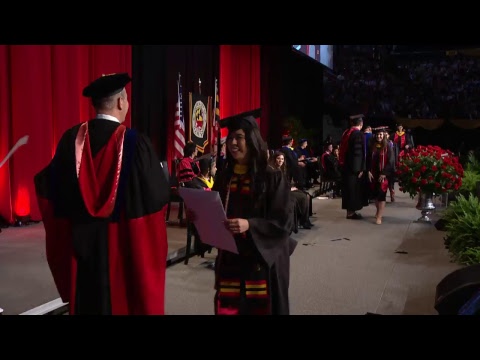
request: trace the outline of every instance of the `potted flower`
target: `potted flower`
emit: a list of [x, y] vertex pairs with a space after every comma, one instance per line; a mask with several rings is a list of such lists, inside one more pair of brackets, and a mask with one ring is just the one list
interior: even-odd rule
[[[407, 193], [413, 198], [420, 193], [417, 208], [421, 210], [434, 210], [432, 198], [436, 195], [458, 190], [462, 184], [462, 179], [464, 170], [457, 157], [449, 150], [445, 150], [437, 146], [420, 146], [405, 152], [400, 153], [396, 174], [399, 181], [400, 191]], [[428, 221], [430, 219], [424, 218]]]

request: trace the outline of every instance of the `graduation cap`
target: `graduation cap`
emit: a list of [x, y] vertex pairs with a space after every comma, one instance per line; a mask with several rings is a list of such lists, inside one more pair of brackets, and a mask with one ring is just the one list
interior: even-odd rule
[[203, 170], [209, 169], [212, 163], [212, 157], [210, 156], [206, 157], [203, 157], [198, 161], [200, 170], [202, 171]]
[[83, 89], [83, 96], [93, 98], [100, 99], [108, 97], [116, 94], [121, 92], [128, 83], [132, 80], [128, 74], [129, 73], [115, 73], [113, 74], [103, 75], [99, 78], [95, 80]]
[[258, 123], [257, 125], [256, 119], [260, 117], [261, 112], [261, 108], [259, 108], [254, 110], [245, 112], [225, 118], [220, 120], [220, 128], [227, 128], [230, 130], [232, 129], [236, 130], [245, 126], [253, 128], [258, 127]]
[[354, 115], [350, 116], [350, 120], [361, 119], [365, 118], [364, 117], [364, 115], [362, 114], [356, 114], [358, 115]]
[[378, 127], [371, 129], [376, 133], [380, 133], [380, 132], [384, 133], [389, 131], [389, 130], [388, 126], [382, 126]]
[[351, 115], [349, 118], [351, 124], [358, 125], [359, 123], [364, 121], [364, 115], [362, 114], [357, 114], [355, 115]]
[[290, 135], [287, 134], [282, 136], [282, 141], [283, 143], [288, 142], [294, 138]]

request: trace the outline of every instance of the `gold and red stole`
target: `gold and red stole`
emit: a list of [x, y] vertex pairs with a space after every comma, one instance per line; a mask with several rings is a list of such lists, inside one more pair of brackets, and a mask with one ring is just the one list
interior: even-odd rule
[[394, 139], [394, 143], [398, 143], [398, 139], [400, 139], [400, 150], [403, 150], [406, 144], [406, 136], [404, 131], [402, 132], [398, 132], [398, 130], [395, 134]]
[[[244, 253], [241, 257], [231, 253], [220, 251], [219, 257], [217, 261], [221, 264], [217, 270], [215, 305], [215, 315], [267, 315], [271, 314], [270, 300], [270, 293], [268, 283], [268, 268], [253, 254], [248, 254]], [[251, 190], [251, 179], [248, 173], [248, 166], [236, 164], [234, 167], [233, 175], [228, 185], [225, 206], [227, 210], [230, 197], [230, 193], [245, 194], [250, 194]], [[237, 242], [252, 241], [246, 238], [247, 232], [236, 236]], [[242, 217], [243, 213], [227, 213], [227, 217]], [[235, 203], [234, 208], [243, 208]], [[242, 201], [242, 198], [235, 197], [238, 201]]]

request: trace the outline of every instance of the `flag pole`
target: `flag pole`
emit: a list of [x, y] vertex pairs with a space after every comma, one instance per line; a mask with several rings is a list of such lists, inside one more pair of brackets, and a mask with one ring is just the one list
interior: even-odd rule
[[177, 84], [177, 101], [178, 101], [180, 93], [180, 87], [181, 75], [179, 71], [178, 75]]
[[[216, 116], [216, 110], [217, 104], [216, 100], [217, 92], [216, 79], [215, 77], [214, 94], [214, 104], [213, 108], [212, 125], [213, 140], [214, 140], [212, 144], [213, 145], [216, 145], [216, 139], [217, 135], [216, 132], [213, 132], [217, 129]], [[215, 151], [215, 146], [212, 146], [212, 148], [211, 150], [213, 154]]]
[[[180, 83], [181, 75], [179, 71], [177, 81], [177, 101], [179, 107], [180, 105], [179, 101], [180, 97]], [[174, 158], [174, 159], [178, 160], [177, 157], [177, 151], [175, 149], [175, 146], [174, 147], [174, 151], [175, 151]], [[174, 145], [175, 145], [175, 138], [175, 134], [174, 136]], [[179, 113], [180, 113], [180, 108], [178, 109]], [[174, 133], [175, 133], [175, 126], [174, 128]]]
[[[216, 133], [217, 139], [217, 165], [219, 165], [222, 145], [221, 144], [221, 133], [220, 120], [220, 116], [219, 116], [217, 124], [217, 135]], [[215, 112], [214, 116], [216, 117], [217, 103], [217, 98], [219, 95], [218, 83], [218, 79], [216, 77], [215, 79]]]

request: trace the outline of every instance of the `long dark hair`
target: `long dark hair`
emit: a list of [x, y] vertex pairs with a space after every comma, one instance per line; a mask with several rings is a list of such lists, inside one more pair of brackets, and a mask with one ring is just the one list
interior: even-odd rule
[[[234, 132], [238, 130], [243, 130], [245, 133], [245, 139], [248, 151], [248, 164], [249, 174], [252, 180], [252, 192], [256, 197], [264, 192], [267, 167], [267, 145], [261, 136], [260, 131], [256, 122], [254, 119], [250, 119], [240, 118], [233, 121], [228, 126], [229, 136]], [[228, 146], [227, 145], [226, 168], [227, 179], [232, 178], [235, 161], [228, 150]]]
[[370, 140], [369, 147], [371, 152], [375, 152], [377, 143], [381, 144], [382, 145], [382, 149], [388, 147], [388, 141], [386, 136], [385, 133], [381, 142], [378, 142], [376, 139], [376, 135], [378, 133], [376, 133], [374, 134], [373, 134]]
[[[270, 157], [270, 161], [269, 161], [272, 168], [281, 170], [283, 174], [287, 174], [287, 169], [286, 164], [285, 155], [283, 152], [279, 151], [275, 151], [273, 155]], [[276, 161], [279, 156], [283, 156], [284, 157], [284, 161], [281, 167], [278, 167]]]

